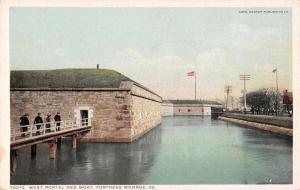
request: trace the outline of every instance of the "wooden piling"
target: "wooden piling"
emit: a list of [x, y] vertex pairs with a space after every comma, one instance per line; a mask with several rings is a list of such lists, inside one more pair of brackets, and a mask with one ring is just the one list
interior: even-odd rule
[[61, 137], [57, 138], [57, 147], [60, 148], [61, 146]]
[[72, 136], [72, 148], [75, 149], [76, 149], [77, 141], [77, 135], [76, 134]]
[[12, 173], [14, 173], [16, 169], [17, 165], [17, 150], [11, 150], [10, 155], [11, 159], [10, 160], [10, 168]]
[[32, 145], [31, 148], [31, 159], [37, 158], [36, 157], [37, 145]]
[[49, 145], [49, 155], [51, 159], [54, 159], [56, 157], [56, 153], [57, 145], [56, 139], [54, 140], [52, 140]]

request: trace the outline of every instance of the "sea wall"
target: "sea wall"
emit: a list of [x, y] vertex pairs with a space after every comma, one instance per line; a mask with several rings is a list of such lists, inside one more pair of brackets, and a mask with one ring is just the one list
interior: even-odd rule
[[256, 128], [271, 132], [277, 134], [289, 136], [293, 136], [293, 129], [282, 127], [274, 125], [260, 123], [247, 121], [245, 120], [238, 119], [225, 117], [221, 116], [220, 116], [217, 118], [223, 121], [226, 121], [234, 123]]
[[293, 118], [291, 117], [276, 116], [268, 115], [258, 115], [248, 114], [234, 113], [226, 112], [221, 115], [224, 117], [225, 117], [243, 120], [251, 122], [255, 122], [260, 123], [273, 125], [288, 128], [293, 128]]

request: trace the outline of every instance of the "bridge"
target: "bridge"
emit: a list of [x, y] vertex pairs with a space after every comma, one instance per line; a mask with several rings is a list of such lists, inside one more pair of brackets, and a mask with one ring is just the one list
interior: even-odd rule
[[72, 137], [72, 148], [76, 148], [77, 141], [77, 137], [90, 131], [91, 129], [91, 118], [86, 118], [88, 119], [84, 119], [77, 121], [69, 120], [58, 122], [49, 122], [23, 126], [15, 127], [11, 129], [11, 144], [10, 142], [11, 157], [10, 164], [11, 168], [11, 172], [14, 173], [16, 169], [17, 165], [17, 150], [26, 147], [31, 146], [31, 159], [36, 157], [37, 144], [48, 142], [49, 144], [49, 155], [52, 160], [56, 157], [56, 152], [57, 146], [60, 146], [62, 137]]

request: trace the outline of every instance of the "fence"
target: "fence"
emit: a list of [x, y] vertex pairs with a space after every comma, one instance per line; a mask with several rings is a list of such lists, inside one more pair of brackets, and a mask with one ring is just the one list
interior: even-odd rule
[[45, 136], [49, 134], [58, 132], [59, 131], [64, 131], [69, 130], [86, 127], [90, 127], [91, 125], [91, 118], [87, 118], [77, 121], [72, 120], [68, 120], [57, 122], [48, 122], [36, 124], [20, 126], [11, 128], [11, 142], [21, 139], [26, 139], [38, 136]]

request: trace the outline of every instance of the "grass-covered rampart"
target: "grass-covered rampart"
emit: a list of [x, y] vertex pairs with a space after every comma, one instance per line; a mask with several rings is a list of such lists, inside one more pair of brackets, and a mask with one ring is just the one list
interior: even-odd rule
[[118, 88], [121, 82], [125, 80], [132, 81], [129, 78], [113, 70], [105, 69], [58, 69], [56, 70], [33, 70], [15, 71], [11, 71], [10, 84], [10, 88]]

